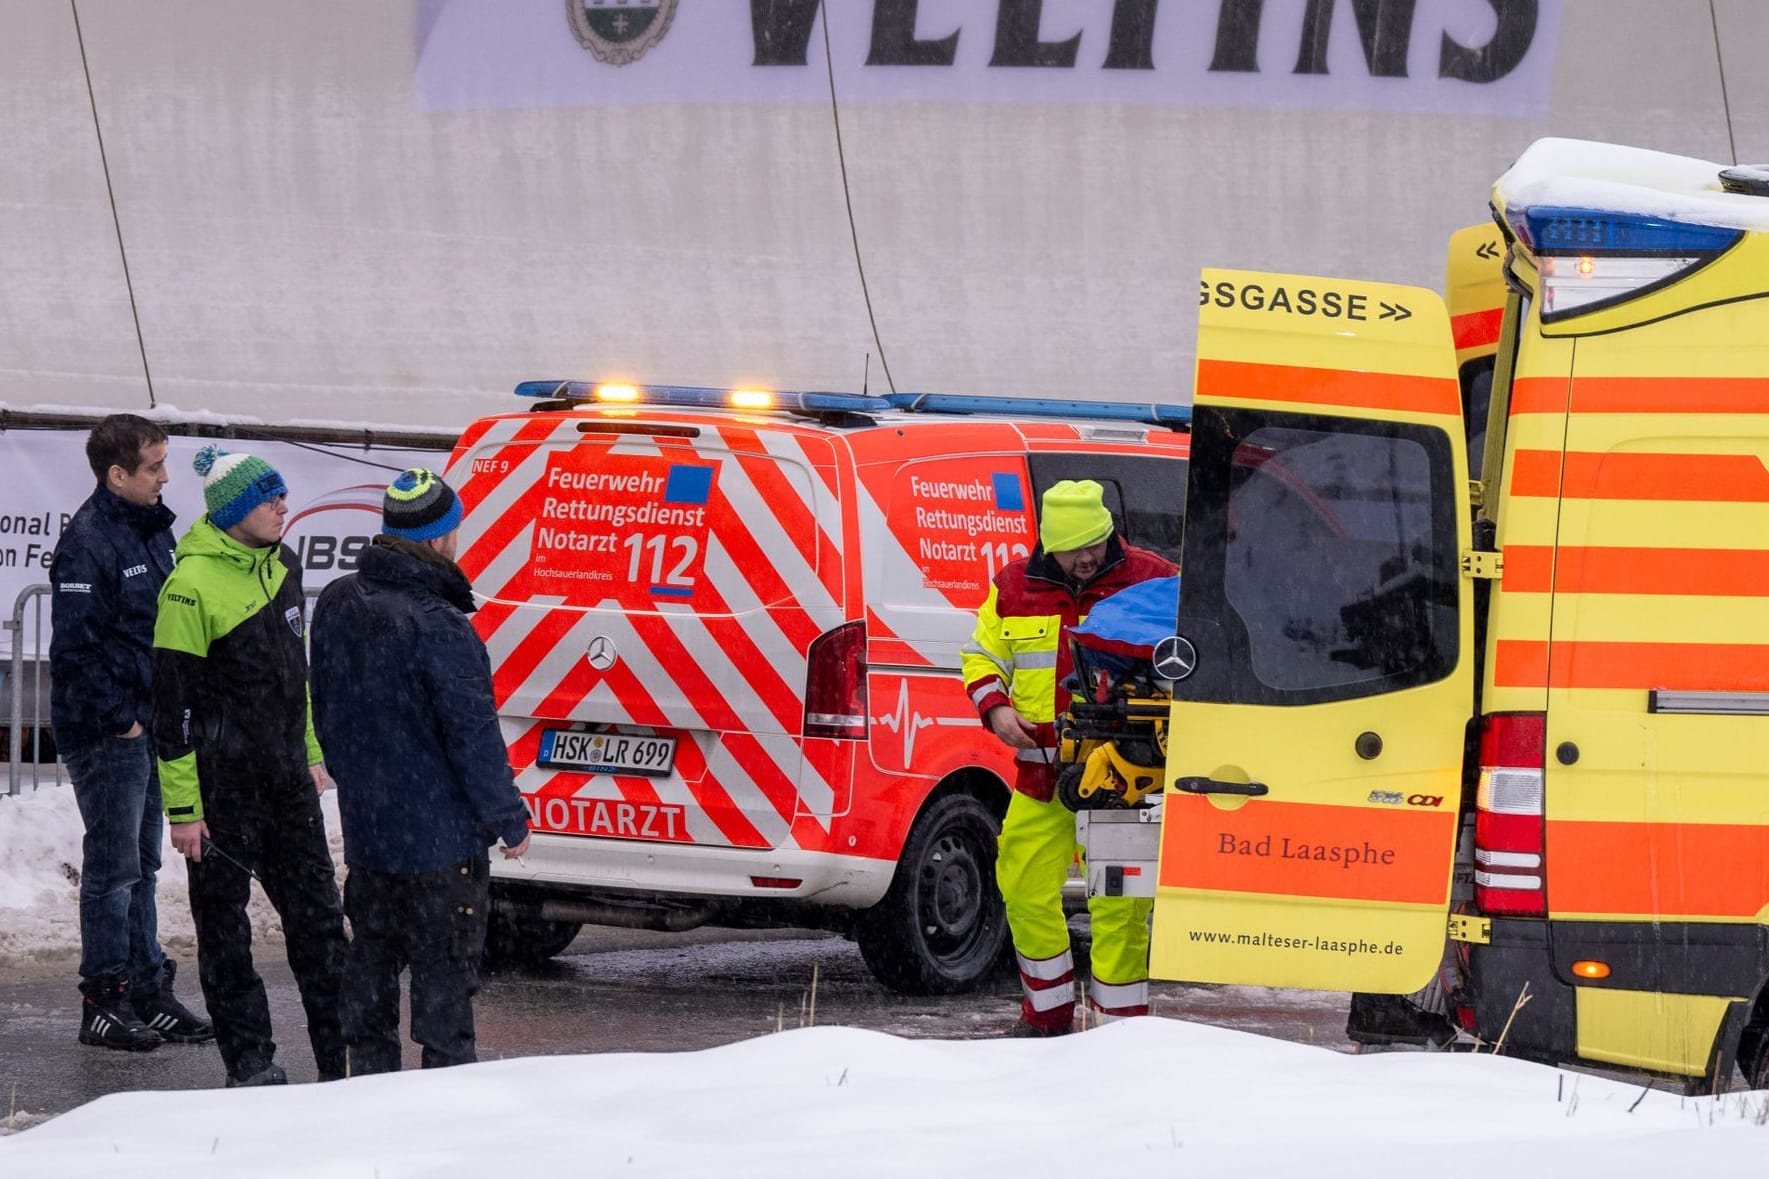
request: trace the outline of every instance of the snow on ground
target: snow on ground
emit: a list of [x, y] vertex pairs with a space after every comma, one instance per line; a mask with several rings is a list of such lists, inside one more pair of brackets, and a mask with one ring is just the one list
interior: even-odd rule
[[1769, 1145], [1769, 1094], [1691, 1099], [1491, 1056], [1404, 1054], [1360, 1057], [1172, 1020], [1140, 1018], [1057, 1041], [911, 1041], [842, 1027], [798, 1029], [696, 1053], [532, 1058], [272, 1090], [118, 1094], [0, 1142], [0, 1174], [99, 1178], [409, 1179], [468, 1175], [793, 1177], [955, 1175], [1112, 1179], [1136, 1174], [1333, 1177], [1542, 1175], [1725, 1176], [1760, 1173]]
[[[1769, 1155], [1769, 1092], [1691, 1100], [1622, 1082], [1483, 1055], [1422, 1053], [1359, 1056], [1171, 1019], [1136, 1019], [1057, 1041], [916, 1041], [846, 1028], [801, 1028], [700, 1052], [540, 1057], [273, 1090], [194, 1090], [116, 1093], [0, 1141], [0, 1176], [376, 1179], [510, 1173], [542, 1179], [571, 1175], [767, 1176], [771, 1179], [962, 1174], [1105, 1179], [1134, 1175], [1441, 1177], [1597, 1173], [1608, 1178], [1755, 1174]], [[0, 804], [0, 961], [55, 955], [76, 947], [80, 822], [69, 787], [46, 786]], [[167, 845], [158, 889], [162, 940], [187, 959], [192, 939], [183, 866]], [[260, 930], [276, 931], [276, 918], [259, 896], [253, 914]], [[628, 967], [637, 986], [658, 963], [636, 958]], [[339, 830], [328, 795], [328, 830]]]
[[[0, 796], [0, 963], [63, 957], [79, 950], [78, 887], [83, 827], [71, 787], [46, 778], [34, 792], [27, 781], [20, 796]], [[168, 835], [162, 835], [162, 862], [156, 889], [159, 931], [164, 949], [194, 967], [194, 929], [190, 916], [184, 860], [172, 850]], [[281, 934], [280, 921], [259, 889], [253, 889], [250, 910], [256, 935]], [[342, 862], [342, 845], [334, 795], [329, 792], [322, 802], [335, 862]]]

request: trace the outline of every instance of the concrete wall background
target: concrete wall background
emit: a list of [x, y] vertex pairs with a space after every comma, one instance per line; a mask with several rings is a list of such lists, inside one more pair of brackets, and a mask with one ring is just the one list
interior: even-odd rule
[[[857, 389], [873, 340], [856, 276], [828, 106], [808, 103], [425, 111], [413, 99], [415, 0], [76, 0], [94, 94], [89, 101], [70, 0], [3, 0], [0, 20], [0, 402], [145, 407], [144, 350], [160, 404], [236, 414], [453, 426], [507, 405], [510, 385], [526, 377], [619, 375], [662, 382]], [[1181, 400], [1188, 397], [1198, 269], [1218, 265], [1394, 279], [1439, 288], [1447, 234], [1484, 217], [1489, 182], [1535, 137], [1550, 134], [1613, 140], [1721, 160], [1769, 161], [1769, 77], [1747, 68], [1769, 40], [1769, 4], [1727, 0], [1710, 0], [1564, 0], [1549, 112], [1540, 117], [934, 102], [848, 103], [841, 112], [849, 179], [877, 319], [898, 389]], [[93, 127], [96, 102], [140, 323], [139, 344]], [[835, 20], [867, 20], [864, 0], [831, 0]], [[594, 229], [613, 205], [618, 233]]]

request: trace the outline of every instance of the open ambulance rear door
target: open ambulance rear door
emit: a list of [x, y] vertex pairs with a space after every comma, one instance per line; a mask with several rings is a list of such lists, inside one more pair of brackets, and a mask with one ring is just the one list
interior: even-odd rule
[[1488, 422], [1499, 341], [1508, 292], [1503, 279], [1505, 244], [1497, 224], [1491, 220], [1459, 230], [1451, 236], [1447, 254], [1445, 296], [1451, 324], [1466, 427], [1467, 451], [1471, 479], [1483, 479], [1486, 440], [1490, 432], [1502, 440], [1503, 430], [1489, 431]]
[[1388, 993], [1411, 992], [1429, 981], [1443, 951], [1463, 772], [1464, 733], [1473, 709], [1472, 557], [1464, 433], [1451, 328], [1441, 298], [1417, 287], [1208, 269], [1203, 277], [1178, 646], [1157, 670], [1176, 679], [1154, 920], [1152, 973], [1160, 978]]

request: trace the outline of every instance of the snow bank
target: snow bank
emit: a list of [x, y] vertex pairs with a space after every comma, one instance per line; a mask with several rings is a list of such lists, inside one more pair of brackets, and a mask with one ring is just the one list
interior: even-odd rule
[[540, 1179], [578, 1175], [815, 1177], [1007, 1175], [1020, 1179], [1170, 1175], [1354, 1177], [1586, 1174], [1691, 1178], [1759, 1173], [1769, 1140], [1764, 1114], [1769, 1094], [1690, 1100], [1493, 1056], [1410, 1054], [1358, 1057], [1177, 1021], [1145, 1017], [1056, 1041], [921, 1041], [835, 1027], [795, 1030], [696, 1053], [531, 1058], [264, 1091], [193, 1091], [111, 1095], [0, 1143], [0, 1173], [77, 1179], [128, 1174], [130, 1179], [415, 1177], [510, 1173]]
[[0, 959], [10, 960], [79, 949], [78, 884], [83, 828], [70, 787], [47, 784], [31, 792], [28, 784], [18, 797], [0, 797]]
[[[48, 783], [14, 797], [0, 796], [0, 962], [58, 959], [79, 951], [78, 886], [84, 830], [71, 786]], [[185, 866], [165, 835], [156, 891], [161, 941], [166, 951], [194, 964], [194, 929], [190, 917]], [[250, 908], [255, 934], [281, 936], [280, 921], [260, 890], [255, 888]], [[322, 801], [335, 864], [342, 865], [342, 844], [334, 797], [329, 793]]]

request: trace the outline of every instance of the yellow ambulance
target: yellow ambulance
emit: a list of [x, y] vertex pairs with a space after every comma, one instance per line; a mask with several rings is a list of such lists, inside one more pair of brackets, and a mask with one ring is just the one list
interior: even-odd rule
[[[1494, 224], [1452, 242], [1449, 302], [1427, 289], [1226, 269], [1203, 273], [1179, 634], [1158, 653], [1175, 689], [1155, 891], [1155, 977], [1397, 994], [1419, 990], [1447, 965], [1467, 1030], [1507, 1053], [1545, 1061], [1588, 1061], [1680, 1078], [1701, 1091], [1730, 1081], [1735, 1064], [1755, 1088], [1769, 1085], [1769, 171], [1609, 145], [1554, 139], [1536, 142], [1493, 187]], [[1457, 845], [1472, 863], [1472, 897], [1452, 898]]]

